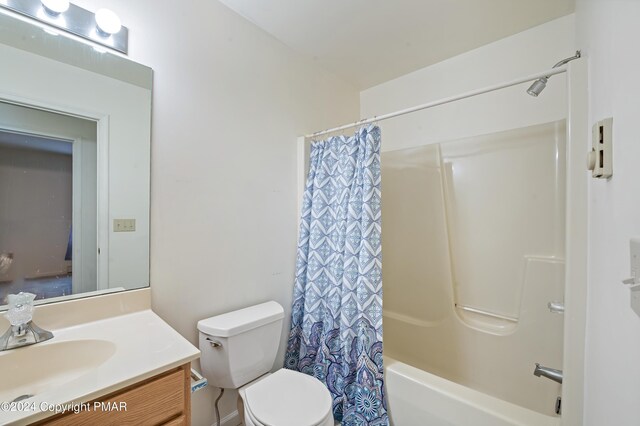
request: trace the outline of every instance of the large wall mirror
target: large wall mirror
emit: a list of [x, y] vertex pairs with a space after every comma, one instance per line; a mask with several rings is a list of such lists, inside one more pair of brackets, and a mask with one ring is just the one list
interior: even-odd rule
[[125, 58], [60, 35], [54, 35], [24, 20], [0, 13], [0, 55], [3, 64], [0, 68], [0, 309], [6, 309], [6, 295], [23, 291], [36, 294], [38, 304], [149, 286], [149, 231], [150, 141], [152, 70]]

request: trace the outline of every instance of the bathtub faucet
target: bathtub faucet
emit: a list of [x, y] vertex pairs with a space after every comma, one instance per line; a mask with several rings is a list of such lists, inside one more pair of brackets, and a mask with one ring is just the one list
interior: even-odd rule
[[561, 370], [546, 367], [542, 366], [537, 362], [533, 374], [538, 377], [543, 376], [547, 378], [562, 384], [563, 380], [563, 371]]

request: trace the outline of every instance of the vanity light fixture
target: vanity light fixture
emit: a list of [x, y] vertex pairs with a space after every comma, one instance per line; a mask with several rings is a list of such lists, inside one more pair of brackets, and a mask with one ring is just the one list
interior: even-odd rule
[[22, 19], [14, 14], [22, 15], [36, 25], [46, 30], [55, 32], [59, 30], [59, 34], [75, 36], [93, 46], [97, 45], [126, 54], [128, 50], [128, 29], [122, 25], [120, 19], [113, 11], [106, 9], [101, 9], [94, 13], [78, 6], [67, 0], [0, 0], [0, 12]]
[[43, 27], [43, 31], [53, 36], [57, 36], [61, 34], [56, 30], [51, 28]]
[[95, 14], [95, 18], [98, 34], [104, 37], [110, 37], [111, 35], [119, 33], [122, 27], [120, 19], [114, 12], [105, 8], [103, 8], [98, 10]]
[[62, 13], [66, 12], [69, 9], [70, 3], [68, 0], [41, 0], [42, 6], [46, 12], [53, 16], [57, 16]]

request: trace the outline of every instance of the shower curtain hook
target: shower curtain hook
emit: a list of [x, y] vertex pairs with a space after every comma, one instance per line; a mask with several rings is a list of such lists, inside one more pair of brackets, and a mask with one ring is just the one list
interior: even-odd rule
[[330, 129], [325, 129], [314, 133], [312, 136], [312, 142], [319, 142], [322, 140], [318, 138], [323, 134]]
[[367, 122], [370, 119], [366, 118], [362, 118], [364, 119], [359, 120], [357, 129], [356, 130], [356, 134], [357, 134], [366, 126]]

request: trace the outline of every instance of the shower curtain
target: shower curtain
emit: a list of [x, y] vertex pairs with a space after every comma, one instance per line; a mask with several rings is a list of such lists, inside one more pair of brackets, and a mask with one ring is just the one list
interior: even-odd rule
[[360, 128], [353, 137], [338, 136], [312, 143], [310, 165], [303, 201], [293, 300], [291, 327], [284, 366], [314, 376], [327, 386], [333, 398], [333, 416], [345, 426], [388, 425], [383, 376], [382, 315], [380, 150], [380, 130], [376, 125]]

